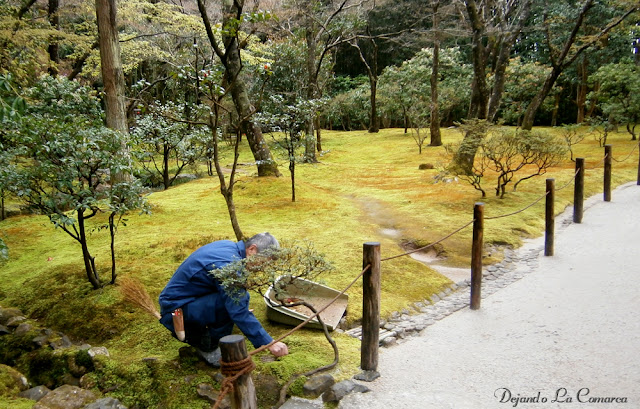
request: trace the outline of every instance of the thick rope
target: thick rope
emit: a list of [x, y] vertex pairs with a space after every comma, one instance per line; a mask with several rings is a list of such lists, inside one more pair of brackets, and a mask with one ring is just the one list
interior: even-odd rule
[[546, 193], [527, 206], [519, 210], [506, 214], [497, 216], [487, 217], [483, 218], [486, 220], [489, 220], [502, 218], [514, 215], [523, 212], [537, 203], [548, 195], [548, 191]]
[[612, 156], [612, 159], [617, 162], [623, 162], [627, 160], [635, 151], [638, 147], [640, 145], [636, 144], [633, 149], [624, 159], [620, 160], [619, 160]]
[[575, 174], [573, 176], [566, 184], [559, 188], [555, 189], [556, 191], [556, 192], [564, 189], [570, 185], [575, 179], [577, 176], [579, 172], [579, 170], [576, 170]]
[[308, 323], [331, 305], [360, 279], [372, 265], [367, 265], [347, 287], [343, 290], [322, 308], [313, 314], [306, 320], [277, 339], [248, 353], [248, 357], [240, 361], [235, 362], [231, 362], [220, 361], [221, 367], [221, 373], [226, 376], [223, 382], [217, 399], [212, 409], [218, 409], [223, 399], [228, 393], [233, 391], [234, 387], [234, 382], [241, 376], [250, 373], [256, 366], [252, 359], [252, 356], [267, 349], [272, 345], [283, 340], [301, 328]]
[[223, 399], [226, 395], [234, 390], [234, 383], [243, 375], [248, 374], [257, 367], [250, 356], [242, 360], [233, 362], [220, 361], [221, 367], [221, 373], [225, 376], [217, 399], [212, 409], [218, 409], [220, 406]]
[[474, 222], [474, 219], [463, 226], [454, 231], [448, 235], [435, 242], [420, 248], [409, 251], [398, 255], [385, 258], [380, 261], [386, 261], [397, 258], [412, 254], [423, 250], [433, 246], [445, 240], [450, 237], [459, 232], [470, 225]]
[[358, 279], [364, 275], [364, 273], [372, 266], [367, 265], [357, 277], [341, 292], [337, 295], [329, 302], [322, 308], [315, 313], [310, 316], [310, 317], [300, 324], [277, 339], [252, 351], [249, 352], [249, 355], [253, 355], [263, 351], [271, 346], [276, 343], [281, 341], [292, 334], [318, 316], [322, 312], [330, 306], [341, 296], [350, 288], [356, 283]]

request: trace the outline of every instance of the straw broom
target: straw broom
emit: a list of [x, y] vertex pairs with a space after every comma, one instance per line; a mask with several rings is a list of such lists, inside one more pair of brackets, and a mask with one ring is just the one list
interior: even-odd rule
[[162, 318], [154, 302], [146, 291], [143, 285], [137, 280], [129, 277], [125, 277], [120, 279], [119, 289], [125, 300], [139, 307], [157, 319]]

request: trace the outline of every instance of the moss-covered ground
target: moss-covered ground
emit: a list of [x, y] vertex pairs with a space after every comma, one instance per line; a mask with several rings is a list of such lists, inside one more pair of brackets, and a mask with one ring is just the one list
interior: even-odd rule
[[[422, 245], [438, 240], [471, 220], [474, 202], [485, 202], [485, 218], [518, 211], [544, 194], [546, 177], [554, 177], [559, 188], [572, 180], [575, 165], [569, 159], [543, 176], [526, 181], [501, 199], [494, 196], [491, 175], [484, 184], [489, 197], [481, 198], [479, 192], [461, 181], [435, 183], [434, 178], [446, 163], [443, 147], [424, 147], [422, 155], [412, 138], [400, 129], [385, 129], [379, 133], [322, 131], [324, 151], [316, 164], [301, 164], [296, 167], [296, 202], [291, 201], [290, 181], [285, 160], [279, 164], [283, 177], [257, 178], [248, 149], [242, 152], [240, 160], [243, 166], [234, 192], [240, 225], [247, 236], [267, 230], [285, 242], [308, 240], [337, 267], [334, 274], [322, 278], [324, 283], [341, 290], [362, 270], [362, 243], [380, 241], [383, 258], [400, 254], [407, 243]], [[0, 223], [0, 233], [10, 249], [10, 260], [0, 267], [0, 305], [19, 307], [30, 317], [80, 340], [109, 348], [112, 362], [102, 368], [104, 388], [111, 388], [126, 404], [152, 408], [161, 400], [165, 408], [208, 407], [208, 403], [195, 397], [194, 384], [213, 381], [214, 372], [198, 364], [178, 360], [179, 343], [153, 318], [124, 301], [115, 284], [93, 291], [84, 274], [79, 245], [59, 229], [54, 229], [45, 216], [14, 216]], [[141, 282], [155, 300], [179, 263], [196, 248], [215, 239], [234, 239], [217, 177], [205, 177], [150, 195], [152, 215], [130, 215], [125, 226], [120, 227], [116, 240], [119, 277], [133, 277]], [[382, 318], [440, 291], [451, 282], [432, 269], [406, 256], [382, 262]], [[318, 330], [302, 330], [287, 338], [291, 354], [274, 362], [259, 355], [257, 376], [273, 375], [280, 385], [292, 375], [333, 361], [332, 349]], [[485, 244], [517, 246], [526, 238], [542, 234], [544, 223], [544, 199], [527, 210], [509, 217], [485, 221]], [[574, 149], [574, 156], [587, 158], [586, 197], [602, 191], [603, 150], [590, 135]], [[469, 266], [472, 230], [468, 228], [442, 242], [441, 252], [450, 266]], [[359, 342], [343, 334], [333, 333], [340, 350], [340, 363], [333, 372], [339, 380], [359, 372]], [[90, 248], [106, 282], [110, 277], [108, 232], [97, 230], [90, 236]], [[613, 185], [635, 180], [637, 174], [637, 152], [624, 162], [613, 162]], [[362, 288], [359, 282], [349, 290], [348, 323], [357, 325], [362, 313]], [[615, 159], [622, 159], [636, 147], [625, 132], [610, 135]], [[257, 316], [275, 338], [290, 328], [268, 322], [263, 301], [255, 295], [251, 302]], [[556, 193], [556, 210], [559, 214], [573, 199], [572, 185]], [[444, 143], [459, 141], [462, 135], [455, 129], [443, 130]], [[432, 164], [434, 169], [418, 170], [420, 164]], [[156, 357], [152, 367], [142, 358]], [[391, 228], [399, 237], [383, 233]], [[300, 392], [300, 381], [291, 390]], [[97, 218], [94, 225], [105, 222]]]

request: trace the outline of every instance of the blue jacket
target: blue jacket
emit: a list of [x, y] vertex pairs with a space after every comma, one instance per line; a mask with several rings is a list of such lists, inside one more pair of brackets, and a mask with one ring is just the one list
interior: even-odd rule
[[194, 251], [178, 268], [159, 296], [162, 317], [188, 304], [189, 316], [185, 316], [185, 320], [197, 322], [203, 326], [218, 327], [234, 323], [251, 342], [256, 348], [270, 343], [272, 339], [249, 309], [249, 295], [247, 291], [243, 290], [239, 299], [235, 295], [232, 299], [223, 289], [218, 282], [209, 272], [214, 269], [222, 267], [232, 262], [246, 257], [245, 244], [241, 241], [236, 243], [228, 240], [224, 240], [207, 244]]

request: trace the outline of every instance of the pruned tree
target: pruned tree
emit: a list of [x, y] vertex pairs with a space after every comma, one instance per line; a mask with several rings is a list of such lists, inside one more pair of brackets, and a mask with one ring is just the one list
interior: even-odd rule
[[278, 95], [272, 96], [269, 106], [272, 112], [265, 112], [259, 115], [259, 120], [263, 127], [268, 129], [275, 143], [285, 154], [289, 163], [289, 169], [291, 181], [291, 192], [292, 202], [296, 202], [295, 177], [296, 163], [303, 162], [303, 157], [297, 153], [300, 148], [305, 146], [304, 131], [306, 125], [310, 119], [314, 118], [325, 101], [323, 100], [298, 100], [288, 103], [283, 96]]
[[151, 181], [159, 177], [165, 190], [171, 186], [179, 175], [183, 173], [186, 167], [193, 165], [205, 156], [207, 134], [202, 127], [195, 127], [183, 122], [174, 121], [168, 117], [175, 115], [183, 117], [184, 108], [173, 104], [151, 106], [151, 112], [138, 119], [131, 133], [132, 139], [135, 147], [132, 151], [133, 155]]
[[[37, 212], [46, 215], [54, 226], [64, 231], [80, 245], [87, 278], [95, 290], [103, 286], [94, 257], [89, 250], [88, 235], [90, 229], [89, 220], [103, 212], [110, 213], [108, 225], [111, 232], [111, 247], [114, 252], [114, 235], [119, 217], [134, 209], [144, 208], [145, 201], [141, 196], [141, 185], [132, 179], [122, 180], [112, 178], [117, 173], [131, 174], [132, 165], [130, 158], [122, 153], [123, 139], [122, 134], [104, 127], [104, 117], [98, 100], [89, 89], [62, 78], [43, 77], [27, 95], [29, 103], [24, 117], [8, 119], [4, 123], [13, 147], [9, 152], [8, 165], [2, 173], [2, 184], [15, 196]], [[115, 281], [115, 256], [112, 252], [112, 282]]]
[[486, 140], [481, 146], [483, 158], [489, 161], [489, 168], [497, 173], [496, 195], [503, 199], [506, 192], [506, 186], [513, 181], [518, 173], [526, 172], [525, 176], [518, 177], [514, 184], [513, 191], [522, 182], [536, 176], [546, 173], [548, 168], [558, 165], [566, 155], [567, 147], [559, 140], [546, 132], [536, 131], [517, 130], [513, 131], [500, 128], [496, 134]]
[[570, 153], [570, 157], [571, 161], [575, 162], [573, 154], [573, 146], [583, 141], [587, 134], [581, 131], [581, 126], [578, 124], [571, 124], [569, 125], [565, 125], [560, 128], [560, 132], [567, 146]]

